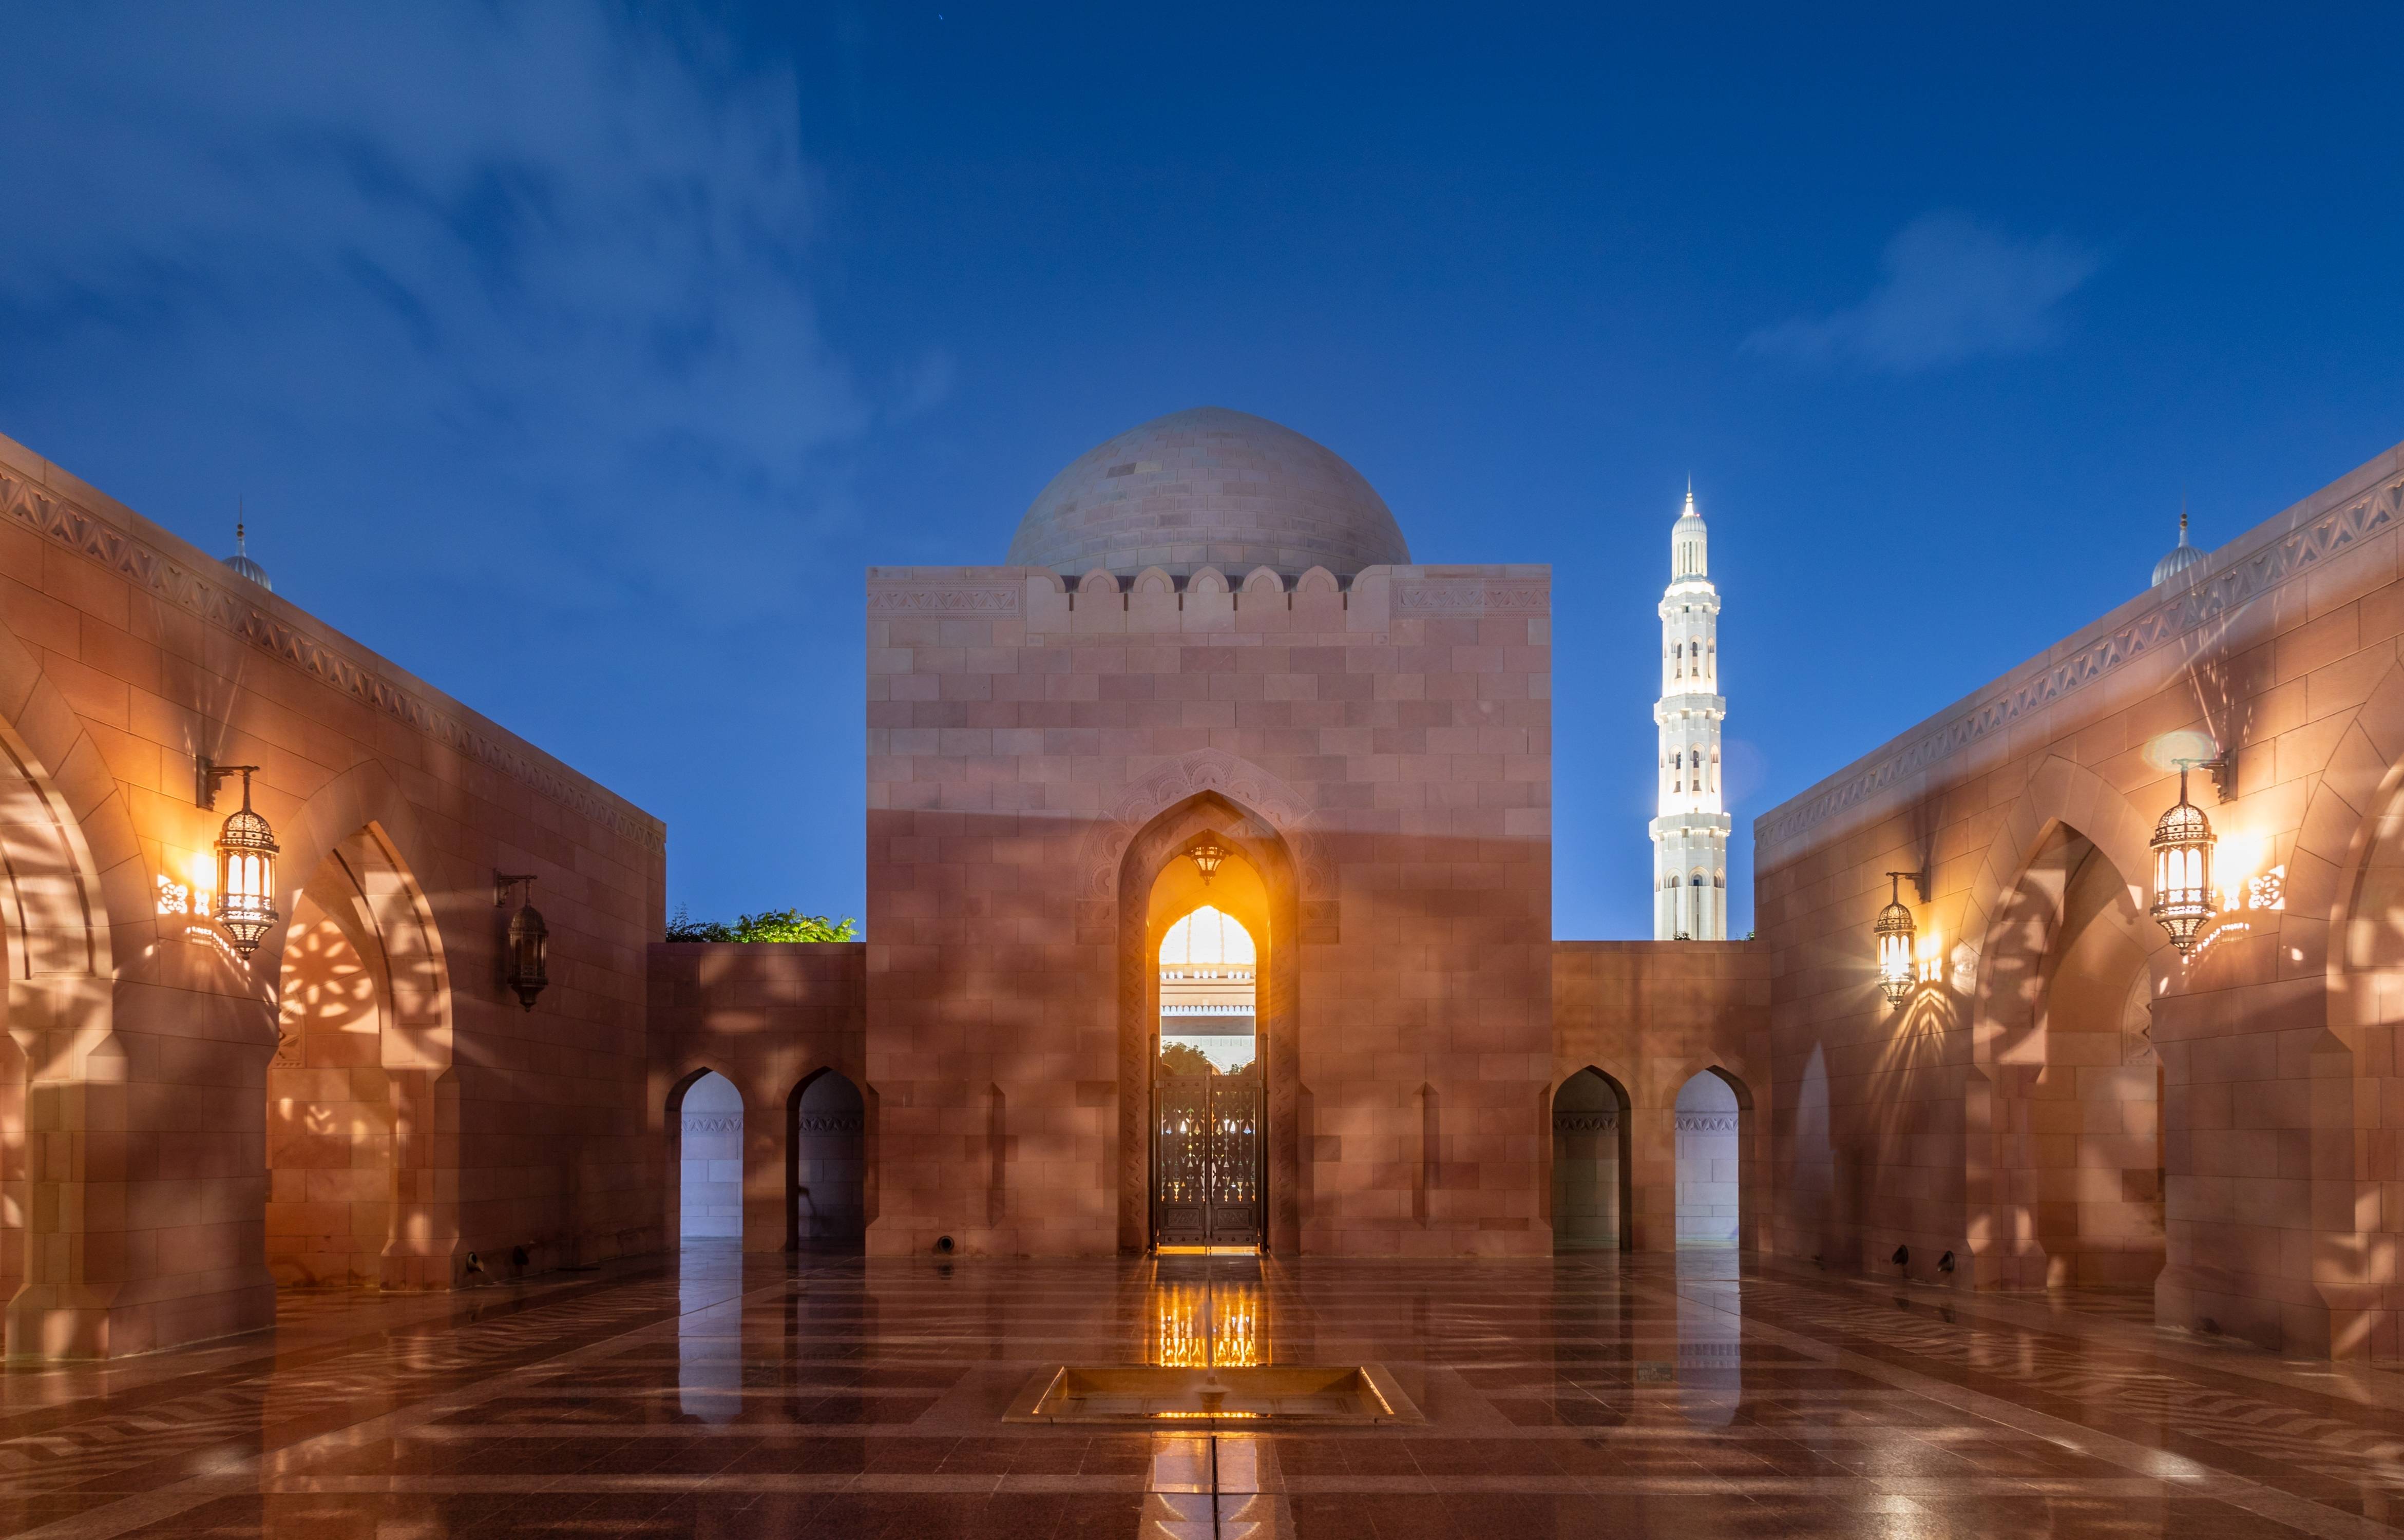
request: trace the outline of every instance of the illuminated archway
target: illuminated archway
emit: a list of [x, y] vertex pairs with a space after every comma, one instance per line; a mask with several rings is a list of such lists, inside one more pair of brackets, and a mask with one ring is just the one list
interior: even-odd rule
[[[1264, 1106], [1264, 1244], [1289, 1254], [1299, 1247], [1297, 1104], [1299, 1075], [1299, 910], [1296, 864], [1284, 838], [1266, 819], [1214, 790], [1188, 796], [1154, 817], [1135, 835], [1120, 859], [1118, 883], [1120, 991], [1119, 1233], [1122, 1250], [1139, 1253], [1153, 1244], [1154, 1081], [1159, 1051], [1162, 945], [1174, 923], [1206, 905], [1233, 917], [1254, 943], [1256, 1056]], [[1207, 884], [1187, 852], [1207, 839], [1226, 850], [1226, 858]]]

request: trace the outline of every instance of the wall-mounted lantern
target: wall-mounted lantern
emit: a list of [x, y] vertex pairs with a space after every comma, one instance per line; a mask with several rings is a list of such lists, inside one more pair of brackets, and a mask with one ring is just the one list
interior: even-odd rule
[[2160, 923], [2182, 956], [2189, 955], [2199, 932], [2216, 915], [2211, 863], [2217, 839], [2205, 814], [2187, 799], [2187, 776], [2190, 767], [2213, 761], [2179, 760], [2180, 787], [2178, 801], [2163, 813], [2153, 835], [2155, 900], [2149, 912]]
[[228, 777], [241, 775], [244, 804], [224, 822], [216, 843], [217, 888], [215, 917], [239, 954], [246, 960], [253, 955], [262, 936], [277, 921], [274, 865], [279, 849], [269, 823], [250, 807], [251, 778], [259, 766], [219, 766], [204, 756], [196, 760], [196, 806], [214, 812], [217, 786]]
[[505, 983], [516, 992], [525, 1009], [530, 1012], [547, 982], [547, 926], [541, 915], [530, 903], [531, 883], [536, 880], [535, 874], [509, 874], [495, 870], [495, 908], [503, 908], [519, 883], [526, 884], [527, 898], [509, 923], [505, 960]]
[[1916, 927], [1911, 909], [1900, 900], [1899, 882], [1907, 877], [1912, 880], [1924, 903], [1926, 898], [1924, 871], [1891, 871], [1891, 902], [1879, 912], [1874, 928], [1876, 941], [1879, 982], [1881, 992], [1891, 1005], [1901, 1006], [1915, 987], [1914, 949]]
[[1229, 853], [1213, 839], [1207, 837], [1185, 853], [1195, 863], [1207, 887]]

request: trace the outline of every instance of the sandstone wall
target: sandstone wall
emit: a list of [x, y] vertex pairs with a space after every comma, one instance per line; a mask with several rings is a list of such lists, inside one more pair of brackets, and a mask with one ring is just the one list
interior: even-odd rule
[[1216, 829], [1261, 869], [1269, 912], [1283, 915], [1264, 964], [1273, 1136], [1270, 1230], [1281, 1246], [1353, 1254], [1544, 1252], [1542, 1105], [1550, 1071], [1550, 590], [1548, 568], [1370, 568], [1345, 590], [1321, 570], [1289, 584], [1273, 573], [1086, 577], [1071, 593], [1053, 573], [1021, 568], [871, 569], [868, 586], [868, 1073], [878, 1101], [873, 1154], [882, 1183], [871, 1249], [913, 1252], [948, 1232], [974, 1250], [1048, 1255], [1105, 1253], [1145, 1243], [1145, 905], [1187, 835]]
[[[1963, 1283], [2026, 1287], [2127, 1272], [2148, 1246], [2167, 1252], [2155, 1288], [2160, 1320], [2304, 1352], [2397, 1353], [2398, 1090], [2393, 1051], [2400, 892], [2391, 886], [2395, 787], [2404, 765], [2404, 585], [2397, 581], [2402, 451], [2390, 451], [2215, 551], [2208, 562], [2131, 602], [1756, 821], [1757, 918], [1774, 956], [1771, 1243], [1781, 1252], [1882, 1269], [1895, 1245], [1908, 1244], [1915, 1277], [1952, 1254]], [[2183, 960], [2150, 920], [2149, 832], [2177, 793], [2172, 756], [2235, 750], [2234, 795], [2224, 802], [2200, 770], [2193, 794], [2220, 834], [2221, 915]], [[1890, 1010], [1874, 988], [1870, 929], [1894, 869], [1927, 869], [1920, 981], [1905, 1007]], [[2159, 1094], [2159, 1201], [2147, 1190], [2148, 1094]]]
[[[266, 1325], [275, 1291], [266, 1262], [268, 1080], [289, 938], [280, 924], [245, 962], [199, 909], [214, 882], [210, 848], [240, 789], [230, 782], [214, 812], [194, 806], [195, 756], [259, 766], [253, 798], [282, 841], [283, 913], [312, 882], [375, 957], [373, 1033], [324, 1034], [315, 1063], [301, 1029], [284, 1095], [348, 1120], [379, 1074], [390, 1131], [359, 1144], [384, 1169], [360, 1176], [350, 1154], [286, 1138], [277, 1147], [324, 1176], [289, 1185], [286, 1252], [351, 1274], [371, 1251], [383, 1283], [439, 1287], [460, 1280], [471, 1251], [502, 1269], [521, 1245], [536, 1269], [650, 1248], [660, 1242], [657, 1155], [644, 1118], [644, 941], [660, 928], [664, 828], [654, 818], [18, 445], [0, 439], [0, 927], [8, 963], [6, 1056], [0, 1056], [0, 1269], [10, 1353], [119, 1353]], [[536, 873], [535, 897], [551, 927], [551, 986], [530, 1014], [501, 985], [494, 869]], [[360, 1242], [356, 1228], [384, 1190], [385, 1233]], [[374, 1037], [371, 1054], [334, 1040]]]

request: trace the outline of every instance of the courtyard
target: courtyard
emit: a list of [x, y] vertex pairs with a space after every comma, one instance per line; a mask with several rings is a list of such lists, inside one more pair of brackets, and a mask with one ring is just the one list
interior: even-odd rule
[[[1744, 1264], [1731, 1251], [1450, 1262], [1202, 1257], [943, 1262], [739, 1253], [722, 1241], [582, 1272], [437, 1295], [286, 1291], [273, 1331], [110, 1364], [11, 1367], [0, 1380], [1, 1532], [58, 1540], [129, 1535], [1075, 1535], [1405, 1537], [1513, 1535], [2350, 1535], [2386, 1533], [2404, 1491], [2404, 1377], [2156, 1330], [2143, 1290], [1979, 1295]], [[1002, 1417], [1034, 1377], [1057, 1363], [1193, 1362], [1372, 1362], [1385, 1367], [1424, 1425], [1253, 1434], [1010, 1425]]]

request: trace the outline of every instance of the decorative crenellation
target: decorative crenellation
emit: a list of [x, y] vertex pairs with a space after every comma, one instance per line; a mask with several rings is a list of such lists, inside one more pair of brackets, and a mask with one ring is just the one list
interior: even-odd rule
[[537, 792], [654, 851], [665, 848], [665, 825], [592, 786], [470, 726], [348, 658], [321, 640], [258, 606], [106, 520], [0, 470], [0, 514], [103, 566], [157, 597], [231, 631], [338, 690], [533, 788]]
[[2299, 577], [2325, 560], [2397, 523], [2404, 498], [2404, 477], [2366, 492], [2204, 581], [2166, 595], [2159, 604], [2080, 649], [2075, 656], [2037, 667], [1885, 755], [1764, 819], [1756, 827], [1762, 849], [1789, 843], [1875, 794], [1941, 762], [2005, 727], [2107, 676], [2128, 663], [2231, 617], [2243, 606]]
[[1394, 583], [1391, 603], [1394, 613], [1476, 614], [1489, 615], [1550, 615], [1550, 583], [1540, 580], [1448, 579], [1412, 579]]

